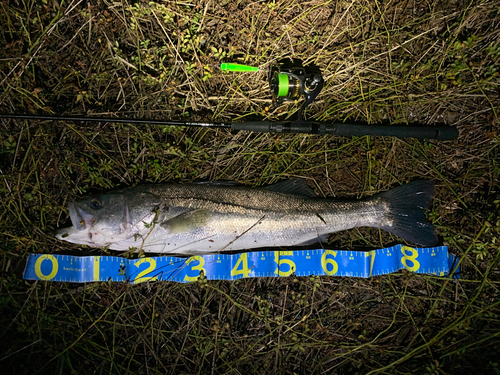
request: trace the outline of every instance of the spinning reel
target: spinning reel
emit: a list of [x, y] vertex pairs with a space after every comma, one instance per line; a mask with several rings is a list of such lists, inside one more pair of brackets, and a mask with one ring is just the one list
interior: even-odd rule
[[[280, 61], [269, 70], [268, 79], [273, 100], [273, 105], [277, 106], [282, 104], [286, 101], [295, 101], [303, 97], [306, 99], [298, 113], [298, 121], [301, 121], [303, 112], [308, 105], [314, 101], [324, 86], [324, 81], [319, 68], [314, 65], [303, 66], [301, 61], [296, 59], [291, 60], [286, 59]], [[245, 65], [229, 63], [221, 63], [221, 70], [235, 72], [254, 72], [259, 71], [259, 68]]]
[[298, 121], [302, 120], [302, 116], [303, 112], [308, 105], [314, 101], [324, 86], [324, 81], [320, 71], [317, 67], [313, 66], [304, 67], [296, 63], [281, 62], [277, 66], [273, 66], [270, 71], [268, 78], [274, 106], [280, 105], [286, 101], [295, 101], [303, 97], [306, 99], [298, 113]]

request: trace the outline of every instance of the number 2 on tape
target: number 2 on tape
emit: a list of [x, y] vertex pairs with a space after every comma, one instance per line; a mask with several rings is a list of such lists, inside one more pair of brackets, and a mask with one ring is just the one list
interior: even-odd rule
[[156, 266], [156, 260], [153, 258], [143, 258], [141, 259], [135, 263], [135, 266], [139, 268], [140, 265], [144, 263], [149, 263], [149, 267], [148, 267], [140, 272], [139, 273], [134, 281], [134, 283], [139, 283], [149, 281], [154, 281], [158, 280], [158, 276], [144, 276], [150, 274], [155, 270]]

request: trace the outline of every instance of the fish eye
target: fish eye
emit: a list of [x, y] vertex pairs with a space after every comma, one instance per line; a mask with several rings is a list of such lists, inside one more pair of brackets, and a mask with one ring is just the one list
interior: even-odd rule
[[98, 209], [102, 208], [103, 204], [102, 200], [98, 198], [93, 198], [90, 203], [92, 208], [97, 210]]

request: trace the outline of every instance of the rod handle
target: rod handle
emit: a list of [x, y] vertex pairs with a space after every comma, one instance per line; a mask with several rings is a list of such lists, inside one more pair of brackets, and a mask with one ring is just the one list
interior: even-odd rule
[[458, 137], [458, 131], [456, 127], [442, 126], [432, 126], [390, 125], [366, 125], [339, 123], [332, 123], [332, 124], [310, 121], [253, 121], [251, 122], [235, 122], [231, 123], [231, 129], [257, 132], [284, 133], [326, 134], [342, 136], [364, 136], [368, 135], [375, 136], [389, 136], [401, 138], [410, 137], [421, 139], [451, 140]]
[[326, 126], [326, 132], [332, 134], [343, 136], [362, 136], [366, 135], [381, 136], [391, 136], [400, 138], [411, 137], [419, 139], [426, 139], [449, 140], [456, 139], [459, 135], [457, 127], [445, 126], [423, 126], [401, 125], [364, 125], [352, 124], [336, 123]]

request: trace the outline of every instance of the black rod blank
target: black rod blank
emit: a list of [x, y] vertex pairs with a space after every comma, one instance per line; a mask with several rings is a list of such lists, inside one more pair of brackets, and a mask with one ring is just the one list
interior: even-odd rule
[[84, 122], [109, 122], [118, 123], [141, 124], [166, 125], [173, 126], [191, 126], [204, 127], [227, 128], [231, 128], [231, 123], [215, 122], [208, 123], [200, 122], [177, 121], [171, 120], [160, 120], [144, 119], [122, 118], [104, 117], [82, 116], [61, 116], [39, 115], [13, 114], [0, 114], [0, 118], [22, 119], [33, 120], [71, 121]]

